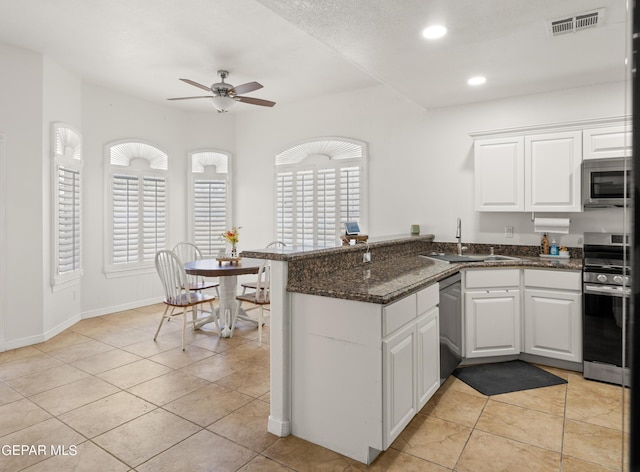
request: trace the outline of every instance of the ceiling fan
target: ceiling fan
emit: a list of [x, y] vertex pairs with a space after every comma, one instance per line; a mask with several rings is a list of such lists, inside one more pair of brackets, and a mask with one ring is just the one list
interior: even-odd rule
[[274, 106], [276, 102], [251, 97], [241, 96], [241, 94], [251, 92], [259, 89], [263, 87], [259, 82], [251, 82], [236, 86], [226, 83], [225, 80], [229, 74], [227, 70], [217, 70], [218, 75], [221, 79], [221, 82], [215, 83], [209, 87], [189, 79], [178, 79], [184, 82], [212, 93], [213, 95], [171, 98], [167, 100], [182, 100], [206, 98], [211, 99], [213, 105], [219, 113], [227, 112], [236, 102], [241, 102], [256, 105], [270, 107]]

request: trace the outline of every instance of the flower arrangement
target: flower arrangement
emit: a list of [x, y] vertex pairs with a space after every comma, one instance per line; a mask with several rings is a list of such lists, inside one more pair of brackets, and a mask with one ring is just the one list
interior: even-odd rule
[[221, 235], [221, 237], [230, 243], [235, 246], [238, 243], [239, 239], [239, 229], [241, 229], [237, 227], [233, 227], [231, 230], [224, 231]]
[[239, 227], [234, 227], [230, 230], [225, 231], [221, 234], [221, 238], [232, 244], [231, 253], [231, 257], [237, 257], [237, 250], [236, 246], [239, 240]]

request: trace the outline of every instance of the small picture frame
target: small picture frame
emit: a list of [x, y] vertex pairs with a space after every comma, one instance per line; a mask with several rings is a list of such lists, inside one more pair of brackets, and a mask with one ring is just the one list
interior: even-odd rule
[[348, 235], [358, 235], [360, 231], [359, 227], [358, 222], [354, 221], [347, 221], [349, 222], [345, 222], [345, 234]]

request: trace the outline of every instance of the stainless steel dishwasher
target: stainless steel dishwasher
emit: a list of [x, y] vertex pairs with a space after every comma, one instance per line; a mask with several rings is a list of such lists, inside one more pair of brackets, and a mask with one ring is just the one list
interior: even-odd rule
[[440, 374], [441, 384], [446, 380], [460, 363], [462, 359], [462, 320], [461, 297], [461, 275], [458, 273], [439, 282], [439, 314], [440, 356]]

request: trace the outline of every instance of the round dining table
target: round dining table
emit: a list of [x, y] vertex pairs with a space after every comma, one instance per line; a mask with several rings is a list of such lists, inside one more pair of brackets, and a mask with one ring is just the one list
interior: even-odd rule
[[[232, 337], [233, 315], [238, 302], [236, 301], [237, 289], [237, 279], [239, 275], [258, 274], [260, 267], [265, 261], [260, 259], [244, 258], [234, 262], [222, 261], [213, 258], [211, 259], [202, 259], [185, 263], [184, 267], [187, 274], [209, 277], [218, 277], [220, 282], [219, 291], [220, 297], [219, 302], [218, 313], [220, 320], [224, 323], [224, 327], [221, 327], [221, 337]], [[215, 321], [213, 312], [209, 317], [198, 320], [195, 326], [199, 328], [205, 324]], [[238, 314], [238, 317], [244, 320], [249, 321], [257, 325], [257, 321], [249, 318], [240, 306]]]

